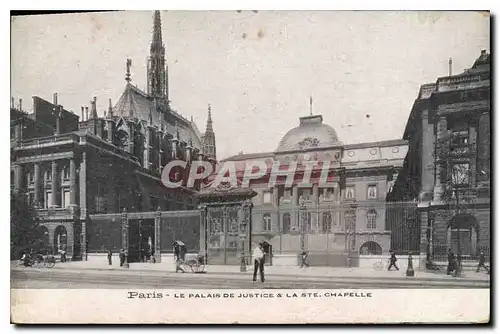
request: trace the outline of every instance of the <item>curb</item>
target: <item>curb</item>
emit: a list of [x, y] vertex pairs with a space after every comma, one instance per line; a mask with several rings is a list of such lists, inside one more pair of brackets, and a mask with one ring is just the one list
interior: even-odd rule
[[[472, 279], [452, 277], [418, 277], [418, 273], [413, 277], [400, 276], [398, 277], [388, 277], [382, 276], [378, 277], [354, 276], [330, 276], [322, 275], [324, 276], [312, 275], [298, 275], [292, 274], [288, 275], [280, 274], [267, 273], [266, 276], [275, 277], [287, 277], [285, 278], [295, 277], [303, 279], [319, 279], [324, 280], [329, 278], [336, 279], [342, 279], [364, 281], [384, 280], [391, 281], [406, 281], [435, 282], [466, 283], [473, 283], [490, 284], [490, 279]], [[170, 273], [174, 273], [174, 270], [143, 270], [137, 269], [115, 268], [77, 268], [59, 267], [55, 266], [50, 270], [68, 270], [77, 271], [81, 270], [88, 271], [96, 271], [103, 272], [107, 271], [112, 272], [114, 271], [119, 272], [143, 273], [141, 274], [149, 273], [153, 273], [153, 276], [157, 276], [167, 272]], [[210, 271], [203, 274], [208, 275], [229, 275], [233, 276], [250, 275], [252, 271], [248, 271], [244, 273], [238, 272], [224, 272]], [[196, 274], [192, 273], [188, 272], [188, 274]]]

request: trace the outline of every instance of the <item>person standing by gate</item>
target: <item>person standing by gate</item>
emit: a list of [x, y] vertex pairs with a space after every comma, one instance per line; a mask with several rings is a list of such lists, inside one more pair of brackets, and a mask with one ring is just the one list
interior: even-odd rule
[[480, 268], [484, 268], [486, 271], [488, 275], [489, 273], [489, 269], [485, 264], [485, 256], [483, 251], [480, 252], [479, 261], [476, 272], [479, 272], [480, 270]]
[[262, 249], [262, 245], [258, 244], [254, 249], [252, 255], [254, 263], [254, 264], [253, 282], [256, 282], [257, 275], [257, 271], [261, 271], [260, 272], [261, 283], [265, 281], [264, 276], [264, 253]]
[[389, 258], [390, 263], [387, 270], [390, 271], [393, 266], [395, 267], [398, 272], [399, 270], [399, 269], [396, 264], [397, 260], [396, 256], [393, 250], [390, 250], [390, 260]]
[[125, 254], [124, 249], [121, 249], [119, 255], [120, 263], [120, 267], [122, 267], [125, 261]]
[[107, 256], [109, 265], [111, 266], [112, 264], [112, 253], [111, 249], [108, 249]]
[[448, 249], [448, 260], [447, 275], [450, 275], [455, 269], [455, 256], [453, 252], [450, 247], [450, 249]]
[[309, 262], [308, 264], [307, 259], [308, 255], [306, 250], [303, 250], [301, 253], [301, 264], [300, 268], [307, 267], [309, 267]]

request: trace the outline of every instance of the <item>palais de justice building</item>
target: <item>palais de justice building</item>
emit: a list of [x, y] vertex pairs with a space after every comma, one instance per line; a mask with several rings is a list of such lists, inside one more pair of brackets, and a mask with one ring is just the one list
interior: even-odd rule
[[[250, 187], [258, 194], [253, 198], [252, 231], [252, 240], [265, 240], [272, 245], [276, 260], [287, 261], [286, 256], [293, 263], [297, 254], [303, 248], [310, 252], [311, 261], [330, 265], [341, 264], [346, 260], [346, 254], [359, 253], [366, 255], [387, 253], [391, 246], [391, 232], [388, 227], [386, 214], [387, 210], [385, 199], [403, 165], [408, 148], [406, 140], [398, 140], [353, 144], [344, 144], [340, 141], [334, 128], [324, 123], [321, 114], [300, 117], [298, 126], [287, 132], [273, 152], [235, 155], [223, 161], [233, 161], [237, 165], [263, 159], [269, 167], [278, 160], [283, 167], [293, 161], [299, 165], [291, 188], [286, 186], [283, 178], [278, 178], [275, 187], [268, 187], [270, 168], [265, 176], [257, 180], [251, 180]], [[310, 184], [302, 184], [305, 162], [320, 162], [313, 169]], [[322, 187], [320, 180], [321, 166], [324, 161], [329, 162], [328, 187]], [[208, 247], [220, 247], [221, 239], [215, 238]]]
[[[88, 217], [101, 214], [166, 210], [184, 210], [196, 208], [195, 189], [165, 189], [160, 180], [162, 168], [171, 160], [178, 159], [190, 162], [196, 159], [216, 163], [215, 136], [209, 107], [205, 134], [200, 132], [192, 119], [187, 119], [170, 107], [168, 73], [162, 39], [160, 14], [157, 10], [154, 15], [153, 33], [147, 69], [147, 91], [143, 92], [134, 85], [130, 73], [131, 60], [127, 60], [126, 82], [122, 95], [114, 105], [109, 99], [109, 106], [103, 117], [98, 116], [95, 97], [90, 103], [90, 108], [82, 105], [80, 117], [59, 104], [55, 93], [52, 103], [37, 96], [33, 96], [33, 113], [26, 113], [22, 107], [22, 100], [16, 107], [13, 99], [11, 107], [11, 184], [14, 191], [25, 195], [35, 204], [42, 219], [42, 232], [43, 246], [55, 252], [65, 247], [69, 258], [78, 259], [86, 258], [88, 253], [103, 252], [108, 248], [117, 253], [122, 246], [122, 230], [120, 221], [115, 219], [92, 220]], [[133, 238], [142, 238], [142, 244], [154, 244], [155, 233], [152, 222], [145, 221]], [[171, 250], [171, 243], [165, 242], [161, 246], [165, 250]], [[131, 237], [131, 245], [139, 242]], [[161, 233], [172, 234], [165, 229]], [[199, 237], [193, 234], [197, 244]]]

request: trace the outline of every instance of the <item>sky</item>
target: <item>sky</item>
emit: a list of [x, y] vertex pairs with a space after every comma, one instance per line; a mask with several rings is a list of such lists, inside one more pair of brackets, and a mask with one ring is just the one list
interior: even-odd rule
[[[269, 152], [275, 150], [286, 132], [299, 124], [299, 117], [309, 115], [311, 95], [313, 99], [312, 112], [323, 115], [324, 121], [335, 129], [344, 144], [400, 139], [420, 85], [435, 82], [438, 77], [448, 75], [448, 58], [453, 60], [452, 70], [455, 75], [470, 67], [483, 49], [490, 50], [490, 16], [475, 12], [262, 11], [162, 11], [162, 32], [169, 72], [169, 92], [172, 107], [188, 118], [192, 116], [201, 132], [206, 128], [207, 104], [211, 104], [213, 125], [216, 136], [218, 160], [239, 153]], [[153, 11], [117, 12], [47, 15], [12, 18], [11, 23], [11, 95], [17, 101], [23, 98], [23, 109], [32, 110], [32, 95], [52, 101], [53, 93], [58, 93], [58, 103], [80, 116], [80, 106], [90, 106], [91, 99], [96, 96], [99, 115], [103, 115], [110, 97], [115, 104], [125, 88], [126, 58], [132, 59], [132, 83], [146, 91], [146, 62], [152, 37]]]

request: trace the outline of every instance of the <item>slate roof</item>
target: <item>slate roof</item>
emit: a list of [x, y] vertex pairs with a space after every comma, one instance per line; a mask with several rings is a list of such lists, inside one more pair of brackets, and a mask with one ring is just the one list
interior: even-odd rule
[[[148, 123], [151, 121], [152, 125], [161, 128], [162, 124], [166, 132], [175, 137], [177, 130], [176, 124], [171, 124], [163, 119], [163, 112], [160, 106], [155, 104], [154, 100], [144, 92], [139, 89], [130, 83], [127, 83], [124, 91], [112, 110], [115, 117], [129, 118], [133, 117]], [[166, 112], [173, 116], [177, 122], [179, 130], [179, 139], [186, 143], [192, 142], [194, 148], [202, 149], [201, 135], [195, 124], [170, 108], [166, 108]]]

